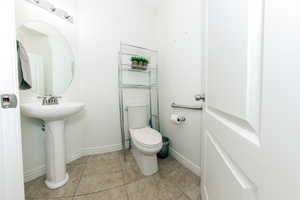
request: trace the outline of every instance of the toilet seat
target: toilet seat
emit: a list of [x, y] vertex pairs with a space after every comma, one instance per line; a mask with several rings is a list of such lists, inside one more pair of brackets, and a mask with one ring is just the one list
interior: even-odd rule
[[148, 149], [160, 149], [162, 145], [162, 137], [160, 133], [154, 129], [153, 129], [149, 127], [144, 127], [146, 128], [136, 129], [131, 129], [130, 131], [131, 137], [134, 143], [138, 146]]

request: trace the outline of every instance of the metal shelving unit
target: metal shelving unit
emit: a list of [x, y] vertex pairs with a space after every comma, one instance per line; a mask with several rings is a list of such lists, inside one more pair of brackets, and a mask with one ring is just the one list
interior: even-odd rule
[[[158, 79], [158, 65], [157, 63], [158, 51], [134, 45], [124, 43], [120, 42], [119, 63], [118, 68], [119, 102], [120, 118], [121, 130], [122, 148], [124, 155], [124, 159], [126, 162], [126, 150], [130, 150], [130, 137], [126, 138], [126, 131], [129, 132], [129, 130], [125, 130], [125, 119], [126, 107], [124, 104], [124, 94], [125, 90], [135, 89], [148, 90], [149, 102], [150, 118], [152, 127], [159, 131], [160, 131], [159, 118], [159, 102]], [[132, 56], [139, 56], [147, 58], [150, 61], [147, 70], [132, 69], [131, 66], [130, 60]], [[124, 77], [126, 73], [146, 74], [148, 81], [146, 84], [124, 83]]]

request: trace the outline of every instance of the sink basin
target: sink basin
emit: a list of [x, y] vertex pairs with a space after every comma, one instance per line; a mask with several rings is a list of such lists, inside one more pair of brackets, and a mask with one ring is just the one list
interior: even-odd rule
[[56, 189], [63, 186], [67, 183], [69, 179], [69, 175], [66, 171], [65, 154], [65, 135], [64, 133], [65, 119], [79, 112], [84, 108], [85, 104], [81, 103], [70, 102], [66, 102], [55, 105], [42, 105], [39, 103], [29, 103], [21, 105], [21, 110], [22, 114], [28, 117], [33, 118], [41, 119], [45, 122], [46, 140], [46, 164], [47, 172], [46, 170], [47, 177], [44, 183], [51, 189]]
[[52, 121], [63, 120], [66, 118], [79, 112], [83, 109], [85, 105], [83, 103], [67, 102], [65, 103], [61, 103], [57, 105], [42, 105], [39, 103], [32, 103], [22, 104], [21, 107], [21, 112], [26, 116], [33, 118], [41, 119], [45, 121]]

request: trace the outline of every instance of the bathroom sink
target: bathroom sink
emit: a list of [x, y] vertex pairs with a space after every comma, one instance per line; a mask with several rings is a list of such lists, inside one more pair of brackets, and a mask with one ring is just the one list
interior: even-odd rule
[[40, 119], [44, 121], [44, 125], [46, 133], [45, 135], [46, 139], [46, 164], [47, 172], [46, 170], [47, 177], [44, 183], [51, 189], [56, 189], [66, 184], [69, 180], [69, 176], [66, 170], [65, 155], [65, 133], [64, 135], [65, 119], [79, 112], [84, 108], [85, 104], [81, 103], [70, 102], [66, 102], [55, 105], [42, 105], [39, 103], [29, 103], [21, 105], [21, 110], [22, 114], [28, 117]]
[[63, 120], [66, 118], [79, 112], [83, 109], [85, 105], [83, 103], [67, 102], [66, 103], [62, 103], [55, 105], [42, 105], [39, 103], [32, 103], [22, 104], [21, 107], [21, 111], [24, 115], [32, 118], [36, 118], [41, 119], [45, 121], [52, 121]]

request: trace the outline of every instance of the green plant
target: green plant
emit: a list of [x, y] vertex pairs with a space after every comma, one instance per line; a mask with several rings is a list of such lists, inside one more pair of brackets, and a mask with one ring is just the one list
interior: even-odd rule
[[140, 63], [147, 64], [149, 63], [148, 59], [144, 58], [145, 57], [141, 57], [133, 56], [135, 57], [131, 57], [131, 62], [136, 62]]
[[144, 60], [144, 64], [149, 64], [149, 60], [145, 58]]
[[134, 56], [136, 57], [131, 57], [131, 62], [139, 62], [139, 57], [138, 57]]

